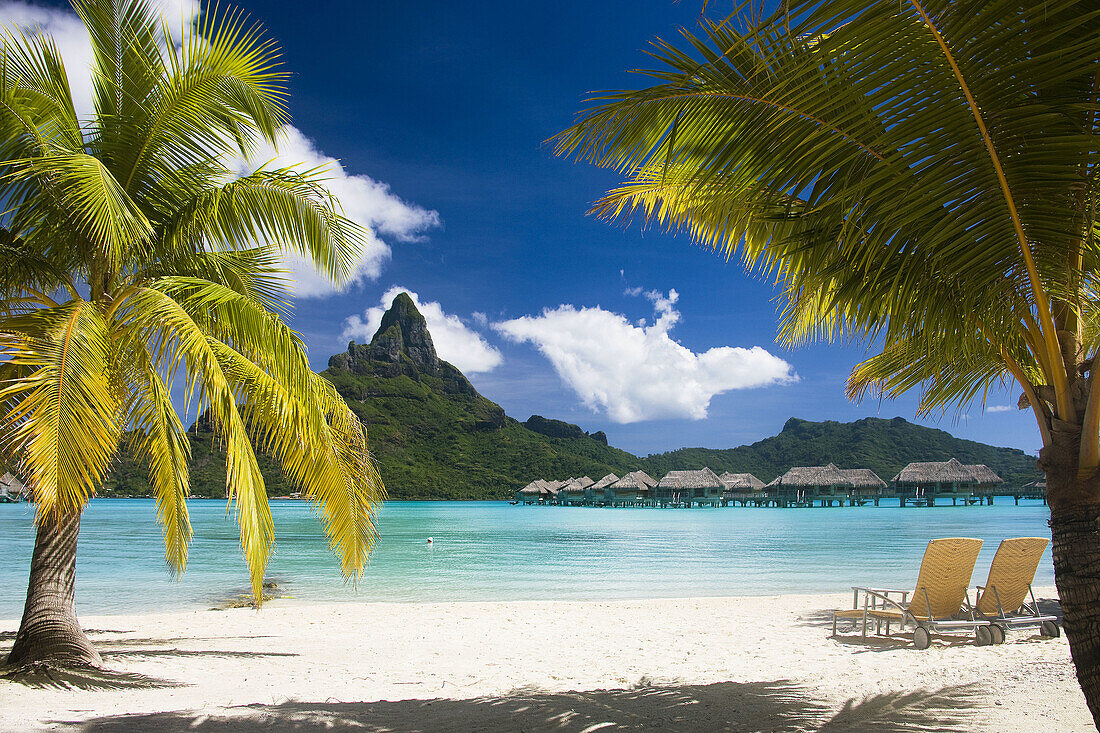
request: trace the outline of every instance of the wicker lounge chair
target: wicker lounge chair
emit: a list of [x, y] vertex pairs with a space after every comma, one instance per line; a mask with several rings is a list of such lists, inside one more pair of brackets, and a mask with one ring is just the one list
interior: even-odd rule
[[1060, 635], [1057, 616], [1040, 614], [1031, 586], [1039, 562], [1048, 543], [1047, 539], [1039, 537], [1022, 537], [1002, 540], [990, 567], [988, 578], [984, 586], [976, 586], [978, 593], [975, 609], [980, 618], [992, 622], [993, 643], [1003, 643], [1007, 629], [1039, 625], [1041, 634], [1048, 637], [1056, 637]]
[[853, 609], [833, 612], [833, 636], [836, 636], [837, 619], [845, 618], [860, 622], [863, 636], [867, 635], [869, 624], [874, 622], [877, 634], [885, 627], [885, 635], [889, 636], [891, 622], [901, 627], [914, 626], [913, 643], [919, 650], [930, 647], [932, 632], [974, 631], [978, 646], [992, 643], [994, 633], [989, 627], [991, 622], [976, 619], [968, 594], [970, 580], [983, 540], [968, 538], [943, 538], [930, 540], [921, 563], [915, 590], [909, 591], [875, 588], [853, 587]]

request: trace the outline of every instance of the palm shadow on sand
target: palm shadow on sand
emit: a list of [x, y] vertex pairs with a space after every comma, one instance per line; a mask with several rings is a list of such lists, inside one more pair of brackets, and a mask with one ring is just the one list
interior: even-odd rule
[[155, 689], [171, 687], [183, 687], [188, 685], [179, 682], [137, 673], [116, 671], [110, 669], [90, 667], [64, 668], [45, 663], [9, 668], [0, 666], [0, 679], [33, 688], [72, 689], [87, 691]]
[[85, 722], [51, 721], [61, 729], [89, 733], [121, 733], [125, 731], [197, 731], [201, 733], [235, 733], [239, 731], [296, 731], [305, 732], [350, 729], [372, 732], [427, 731], [444, 733], [528, 731], [590, 732], [600, 730], [661, 731], [774, 731], [778, 733], [860, 731], [871, 733], [898, 733], [927, 730], [964, 731], [970, 728], [974, 700], [981, 692], [974, 686], [947, 687], [936, 691], [895, 692], [847, 702], [839, 711], [815, 698], [810, 690], [786, 681], [743, 683], [724, 682], [706, 685], [643, 685], [629, 689], [553, 693], [522, 689], [509, 695], [462, 700], [436, 699], [352, 703], [302, 702], [234, 707], [211, 714], [185, 711], [104, 717]]
[[[5, 666], [3, 662], [10, 650], [10, 644], [0, 645], [0, 680], [36, 688], [75, 689], [90, 691], [103, 690], [151, 689], [190, 686], [186, 683], [132, 672], [118, 671], [112, 669], [116, 660], [142, 660], [171, 657], [219, 657], [223, 658], [296, 657], [301, 655], [289, 652], [260, 652], [219, 649], [180, 649], [176, 643], [214, 640], [201, 637], [184, 637], [179, 639], [145, 638], [99, 639], [102, 634], [127, 634], [127, 631], [90, 629], [86, 632], [92, 638], [105, 663], [104, 668], [88, 667], [63, 667], [46, 662], [16, 667]], [[13, 641], [15, 636], [13, 631], [8, 638], [0, 637], [0, 641]], [[217, 641], [223, 641], [227, 638], [259, 638], [255, 637], [220, 637]]]

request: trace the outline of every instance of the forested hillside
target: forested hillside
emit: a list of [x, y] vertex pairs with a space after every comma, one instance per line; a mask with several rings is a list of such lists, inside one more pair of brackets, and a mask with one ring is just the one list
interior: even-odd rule
[[[1011, 487], [1040, 478], [1033, 458], [1020, 451], [958, 439], [943, 431], [917, 426], [899, 417], [891, 420], [869, 418], [850, 423], [789, 420], [780, 434], [750, 445], [727, 449], [688, 448], [642, 458], [609, 446], [604, 432], [588, 433], [575, 425], [535, 415], [523, 424], [506, 415], [501, 407], [482, 396], [456, 367], [438, 358], [424, 319], [408, 296], [402, 293], [395, 300], [369, 345], [350, 344], [347, 352], [333, 356], [322, 374], [332, 382], [367, 427], [370, 445], [392, 499], [509, 499], [517, 489], [536, 478], [561, 479], [589, 474], [595, 480], [612, 471], [619, 474], [640, 468], [658, 479], [669, 470], [709, 467], [715, 471], [750, 472], [767, 482], [791, 466], [834, 463], [843, 468], [870, 468], [887, 481], [909, 461], [956, 458], [965, 463], [984, 463], [997, 471]], [[192, 491], [195, 496], [224, 498], [225, 476], [224, 457], [213, 434], [200, 423], [189, 433], [192, 452]], [[104, 489], [104, 495], [133, 496], [150, 494], [144, 469], [124, 455]], [[285, 495], [295, 491], [271, 460], [260, 458], [270, 495]]]

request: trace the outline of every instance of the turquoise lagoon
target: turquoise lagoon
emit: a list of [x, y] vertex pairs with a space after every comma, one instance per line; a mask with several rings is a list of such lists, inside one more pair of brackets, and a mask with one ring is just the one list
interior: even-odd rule
[[[932, 537], [971, 536], [986, 540], [973, 582], [982, 582], [1000, 539], [1015, 536], [1049, 536], [1047, 507], [1031, 501], [1014, 507], [1008, 498], [993, 506], [915, 508], [879, 507], [780, 509], [613, 509], [513, 506], [505, 502], [386, 502], [378, 517], [380, 540], [358, 588], [345, 584], [309, 505], [292, 501], [272, 502], [278, 543], [267, 573], [284, 594], [301, 600], [415, 602], [554, 599], [598, 600], [669, 597], [757, 595], [846, 591], [852, 583], [904, 588], [912, 584], [924, 546]], [[232, 518], [226, 516], [224, 502], [192, 500], [189, 504], [195, 536], [187, 572], [179, 582], [167, 574], [153, 500], [93, 500], [84, 515], [78, 557], [77, 604], [82, 614], [114, 614], [207, 608], [247, 590], [248, 583]], [[33, 540], [32, 509], [28, 504], [0, 504], [0, 619], [16, 619], [21, 613]], [[1054, 584], [1049, 550], [1037, 573], [1036, 585]]]

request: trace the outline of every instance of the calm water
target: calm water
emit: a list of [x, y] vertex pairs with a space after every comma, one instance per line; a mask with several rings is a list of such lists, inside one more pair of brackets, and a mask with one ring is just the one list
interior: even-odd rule
[[[309, 506], [298, 502], [273, 502], [278, 545], [268, 573], [286, 594], [305, 599], [332, 601], [419, 601], [630, 598], [741, 595], [843, 591], [853, 584], [911, 586], [924, 546], [931, 537], [976, 536], [986, 541], [975, 572], [975, 583], [983, 580], [1000, 539], [1015, 536], [1049, 536], [1047, 507], [1036, 504], [1013, 506], [1009, 498], [992, 507], [773, 509], [606, 509], [512, 506], [504, 502], [387, 502], [379, 516], [381, 538], [358, 590], [344, 584]], [[222, 502], [193, 500], [189, 505], [195, 536], [187, 572], [178, 583], [165, 572], [162, 542], [152, 500], [94, 500], [84, 514], [78, 557], [77, 606], [82, 613], [115, 613], [204, 608], [248, 589], [247, 575], [238, 548], [237, 531]], [[17, 618], [21, 613], [33, 540], [32, 513], [28, 504], [0, 505], [0, 618]], [[1037, 585], [1054, 584], [1049, 549], [1037, 575]]]

